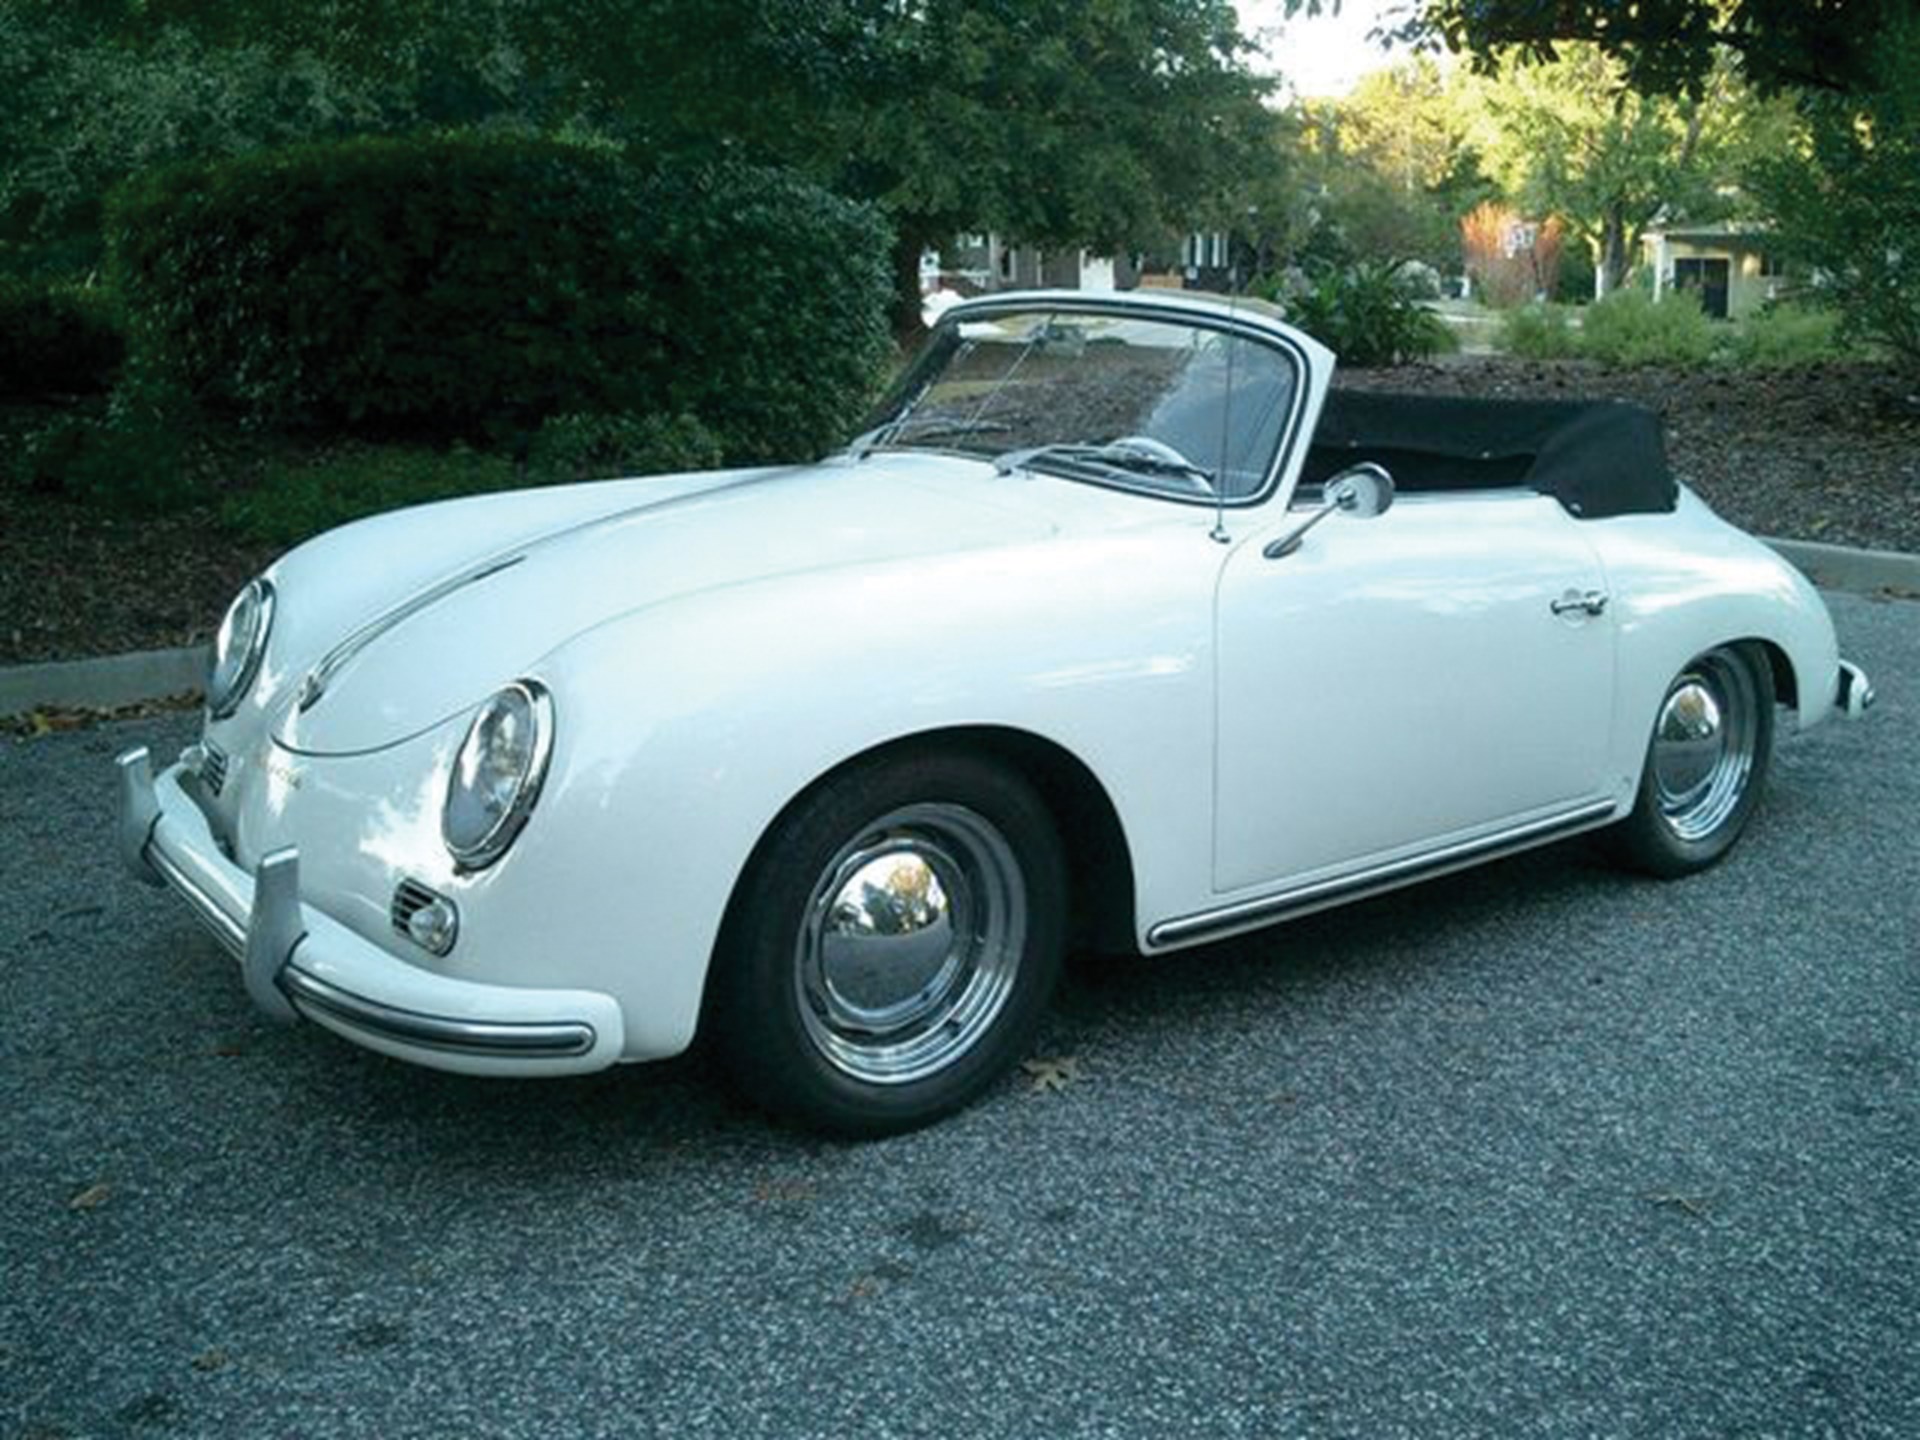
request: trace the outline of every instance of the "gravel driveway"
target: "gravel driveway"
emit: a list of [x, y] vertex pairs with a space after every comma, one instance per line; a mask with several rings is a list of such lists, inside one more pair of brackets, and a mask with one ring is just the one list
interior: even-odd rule
[[1881, 684], [1872, 718], [1786, 741], [1757, 827], [1728, 865], [1678, 885], [1622, 879], [1568, 846], [1179, 958], [1078, 967], [1041, 1046], [1053, 1089], [1022, 1076], [952, 1123], [897, 1141], [850, 1147], [793, 1136], [732, 1107], [695, 1060], [560, 1083], [490, 1083], [433, 1075], [365, 1055], [317, 1031], [256, 1024], [230, 965], [172, 900], [124, 879], [109, 855], [110, 755], [137, 739], [182, 744], [185, 720], [147, 721], [0, 748], [0, 961], [6, 975], [0, 1049], [0, 1433], [10, 1437], [805, 1436], [1915, 1436], [1920, 1428], [1920, 686], [1920, 606], [1832, 597], [1845, 644]]

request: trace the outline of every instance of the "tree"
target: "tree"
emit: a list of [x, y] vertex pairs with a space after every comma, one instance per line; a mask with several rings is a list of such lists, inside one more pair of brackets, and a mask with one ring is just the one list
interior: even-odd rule
[[1320, 230], [1313, 238], [1314, 249], [1330, 260], [1418, 260], [1443, 270], [1454, 269], [1459, 259], [1457, 225], [1461, 214], [1486, 197], [1491, 187], [1481, 169], [1471, 121], [1455, 87], [1429, 57], [1421, 56], [1363, 76], [1348, 97], [1306, 105], [1307, 171], [1320, 203]]
[[[1230, 0], [478, 0], [453, 8], [428, 0], [336, 0], [310, 7], [264, 0], [18, 0], [0, 11], [0, 65], [26, 83], [46, 73], [29, 100], [0, 98], [0, 213], [36, 234], [84, 225], [102, 189], [161, 160], [240, 151], [312, 133], [484, 124], [605, 137], [645, 156], [726, 157], [793, 167], [847, 196], [879, 202], [896, 223], [904, 297], [921, 247], [961, 230], [998, 229], [1035, 244], [1121, 247], [1224, 207], [1237, 179], [1264, 150], [1272, 125]], [[234, 119], [216, 132], [193, 133], [165, 101], [196, 86], [229, 89], [238, 99], [211, 108]], [[261, 81], [277, 75], [306, 75], [325, 104], [293, 105]], [[46, 155], [69, 155], [57, 205], [28, 176]]]
[[[1633, 5], [1611, 0], [1411, 0], [1393, 34], [1403, 41], [1470, 54], [1482, 70], [1495, 69], [1511, 53], [1533, 62], [1555, 60], [1566, 43], [1588, 43], [1621, 65], [1631, 86], [1646, 93], [1702, 95], [1722, 51], [1736, 53], [1750, 82], [1765, 94], [1790, 89], [1853, 92], [1870, 85], [1873, 59], [1886, 26], [1912, 10], [1912, 0], [1638, 0]], [[1287, 14], [1337, 11], [1341, 0], [1287, 0]]]
[[1920, 16], [1908, 16], [1883, 31], [1865, 86], [1851, 94], [1826, 93], [1808, 96], [1801, 107], [1806, 127], [1799, 146], [1753, 164], [1750, 177], [1754, 190], [1776, 220], [1779, 250], [1817, 276], [1853, 335], [1885, 345], [1911, 367], [1920, 368]]
[[1736, 73], [1723, 59], [1699, 99], [1648, 97], [1626, 88], [1624, 66], [1593, 45], [1568, 45], [1554, 59], [1474, 82], [1482, 116], [1481, 143], [1488, 168], [1514, 202], [1535, 218], [1558, 214], [1593, 251], [1602, 291], [1619, 287], [1632, 263], [1644, 228], [1661, 215], [1701, 221], [1722, 217], [1732, 200], [1723, 190], [1738, 172], [1735, 158], [1750, 109]]

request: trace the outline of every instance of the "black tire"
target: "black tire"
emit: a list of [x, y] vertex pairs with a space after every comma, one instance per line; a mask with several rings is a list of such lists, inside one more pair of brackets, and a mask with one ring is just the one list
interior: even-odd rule
[[1691, 661], [1669, 685], [1657, 710], [1634, 809], [1606, 834], [1617, 862], [1664, 879], [1701, 872], [1726, 856], [1744, 831], [1760, 796], [1771, 754], [1775, 699], [1772, 671], [1767, 658], [1750, 644], [1714, 648]]
[[719, 1056], [731, 1080], [749, 1100], [782, 1117], [844, 1137], [872, 1137], [918, 1128], [967, 1105], [1015, 1063], [1028, 1048], [1060, 972], [1066, 913], [1066, 872], [1056, 828], [1044, 803], [1020, 776], [975, 756], [941, 753], [881, 759], [832, 776], [800, 798], [770, 827], [738, 885], [715, 955], [708, 1011]]

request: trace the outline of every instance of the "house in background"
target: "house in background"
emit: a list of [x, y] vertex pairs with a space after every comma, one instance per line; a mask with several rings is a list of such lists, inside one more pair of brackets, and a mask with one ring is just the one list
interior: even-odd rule
[[1643, 233], [1642, 246], [1653, 280], [1653, 292], [1656, 302], [1669, 291], [1690, 290], [1697, 292], [1708, 316], [1718, 319], [1738, 318], [1785, 294], [1789, 283], [1776, 257], [1768, 248], [1772, 238], [1763, 228], [1724, 225], [1654, 227]]
[[[966, 295], [1002, 290], [1048, 288], [1097, 291], [1133, 288], [1138, 282], [1138, 273], [1130, 257], [1102, 257], [1084, 249], [1046, 250], [1038, 247], [1013, 244], [995, 233], [960, 235], [950, 252], [942, 252], [934, 266], [935, 285], [953, 288]], [[927, 269], [923, 261], [923, 289], [928, 288]]]

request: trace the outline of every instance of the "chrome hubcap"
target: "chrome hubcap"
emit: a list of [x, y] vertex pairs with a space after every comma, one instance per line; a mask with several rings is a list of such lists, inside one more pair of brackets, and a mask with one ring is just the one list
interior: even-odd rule
[[1702, 657], [1673, 683], [1663, 703], [1656, 725], [1650, 761], [1659, 811], [1670, 830], [1681, 840], [1696, 841], [1711, 835], [1733, 814], [1748, 786], [1755, 758], [1757, 702], [1751, 678], [1742, 663], [1718, 650]]
[[842, 848], [824, 870], [810, 897], [796, 948], [796, 981], [804, 1030], [819, 1052], [842, 1073], [870, 1083], [901, 1084], [923, 1078], [950, 1065], [975, 1045], [1002, 1011], [1010, 994], [1026, 939], [1026, 885], [1012, 848], [996, 826], [963, 806], [922, 803], [890, 813]]

